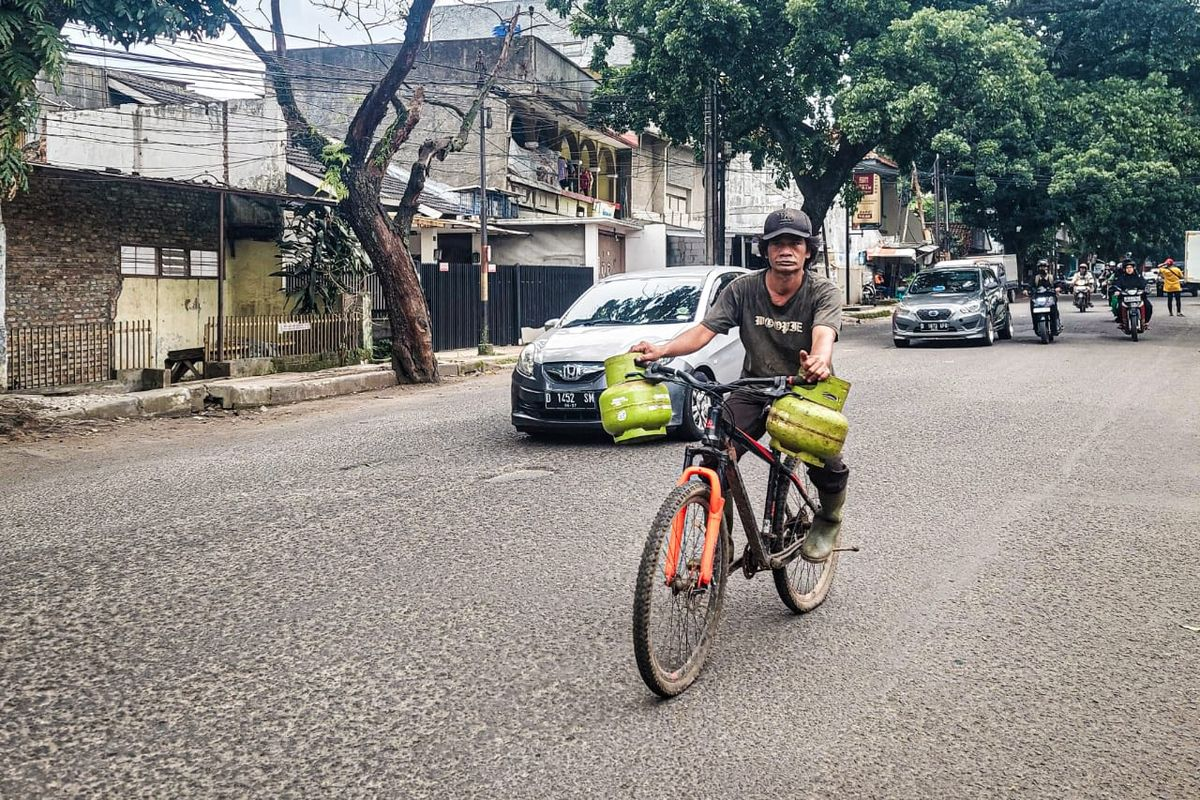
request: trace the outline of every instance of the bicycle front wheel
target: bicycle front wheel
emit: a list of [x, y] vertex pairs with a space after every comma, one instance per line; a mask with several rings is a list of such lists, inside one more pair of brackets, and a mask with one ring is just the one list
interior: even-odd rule
[[[707, 586], [700, 586], [701, 563], [711, 497], [709, 485], [699, 481], [690, 481], [674, 489], [664, 502], [653, 523], [641, 558], [635, 590], [633, 625], [634, 651], [639, 671], [648, 688], [663, 697], [675, 696], [689, 687], [700, 673], [716, 632], [723, 603], [731, 551], [730, 533], [723, 521], [716, 545], [711, 581]], [[673, 522], [679, 517], [682, 533], [677, 550], [672, 545]]]
[[[824, 602], [831, 586], [839, 555], [836, 549], [829, 558], [819, 563], [810, 562], [798, 555], [783, 567], [772, 571], [775, 585], [780, 598], [788, 609], [797, 614], [808, 613]], [[802, 540], [811, 525], [811, 512], [797, 488], [787, 475], [780, 473], [777, 479], [776, 503], [772, 515], [772, 551], [779, 552]], [[790, 457], [785, 463], [789, 470], [796, 474], [809, 491], [803, 464]]]

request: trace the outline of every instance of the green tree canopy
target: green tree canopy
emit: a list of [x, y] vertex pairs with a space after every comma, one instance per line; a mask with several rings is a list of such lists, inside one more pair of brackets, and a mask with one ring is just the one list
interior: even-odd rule
[[[586, 0], [573, 19], [577, 32], [600, 38], [593, 64], [603, 79], [596, 96], [596, 109], [610, 124], [641, 129], [653, 124], [677, 142], [699, 142], [703, 124], [702, 100], [706, 85], [714, 79], [720, 86], [724, 137], [758, 164], [773, 163], [802, 190], [809, 215], [821, 220], [857, 164], [870, 150], [880, 149], [906, 163], [927, 150], [932, 134], [948, 127], [968, 101], [976, 116], [966, 128], [984, 138], [1003, 138], [1004, 131], [984, 131], [1009, 107], [1032, 107], [1045, 77], [1037, 43], [1011, 22], [995, 20], [986, 10], [950, 0], [917, 4], [903, 0], [764, 0], [754, 3], [711, 0]], [[614, 68], [603, 63], [608, 48], [617, 34], [629, 35], [635, 54], [631, 65]], [[567, 11], [567, 0], [554, 0], [561, 11]]]
[[1053, 155], [1052, 178], [1048, 184], [1049, 196], [1066, 210], [1063, 221], [1083, 245], [1112, 257], [1129, 250], [1140, 256], [1178, 255], [1183, 231], [1200, 221], [1200, 123], [1181, 90], [1170, 86], [1167, 76], [1155, 74], [1143, 80], [1111, 78], [1095, 82], [1071, 81], [1064, 83], [1061, 126], [1063, 137]]

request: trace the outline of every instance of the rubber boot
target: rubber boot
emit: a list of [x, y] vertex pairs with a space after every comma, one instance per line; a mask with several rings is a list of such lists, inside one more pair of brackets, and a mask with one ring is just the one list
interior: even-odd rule
[[846, 489], [840, 492], [831, 494], [818, 490], [821, 505], [819, 513], [815, 515], [810, 529], [801, 547], [801, 554], [804, 559], [813, 562], [825, 561], [832, 553], [836, 544], [842, 521], [842, 512], [846, 499]]

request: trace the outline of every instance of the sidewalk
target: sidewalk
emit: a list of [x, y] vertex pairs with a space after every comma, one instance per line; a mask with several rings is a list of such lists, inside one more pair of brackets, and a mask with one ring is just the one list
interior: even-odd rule
[[[279, 373], [252, 377], [188, 381], [167, 388], [136, 392], [47, 395], [35, 394], [0, 394], [0, 417], [52, 420], [111, 420], [195, 413], [212, 406], [233, 410], [288, 404], [387, 388], [398, 385], [389, 364], [365, 364], [308, 372]], [[495, 355], [479, 356], [474, 349], [437, 352], [439, 373], [444, 377], [462, 376], [482, 371], [490, 366], [505, 366], [515, 363], [520, 347], [497, 347]]]

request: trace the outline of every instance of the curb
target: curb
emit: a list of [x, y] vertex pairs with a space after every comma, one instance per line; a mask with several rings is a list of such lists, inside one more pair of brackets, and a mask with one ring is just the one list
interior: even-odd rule
[[[75, 407], [56, 408], [52, 405], [43, 405], [35, 411], [46, 420], [116, 420], [143, 417], [186, 415], [203, 411], [207, 406], [218, 405], [225, 411], [291, 404], [395, 387], [398, 383], [390, 365], [378, 365], [349, 373], [319, 376], [315, 373], [239, 378], [174, 386], [128, 394], [97, 397]], [[516, 363], [516, 356], [504, 356], [437, 362], [440, 377], [458, 377], [482, 372], [495, 367], [510, 367]]]
[[226, 384], [214, 384], [206, 387], [208, 398], [219, 403], [223, 409], [230, 410], [275, 405], [283, 405], [392, 387], [398, 385], [394, 373], [390, 370], [279, 384], [264, 383]]

